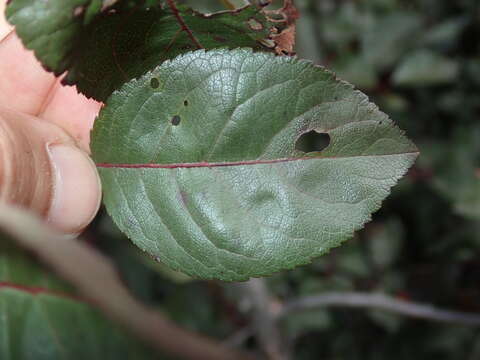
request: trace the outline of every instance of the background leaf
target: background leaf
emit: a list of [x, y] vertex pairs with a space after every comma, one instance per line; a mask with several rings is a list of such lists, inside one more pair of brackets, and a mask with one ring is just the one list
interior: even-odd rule
[[421, 164], [429, 169], [434, 168], [436, 171], [436, 176], [432, 181], [432, 186], [443, 196], [452, 203], [455, 212], [469, 218], [476, 220], [480, 219], [480, 145], [478, 141], [480, 134], [480, 127], [476, 126], [471, 126], [457, 129], [451, 135], [451, 139], [444, 141], [431, 142], [425, 145], [426, 151], [426, 155]]
[[404, 230], [402, 224], [396, 219], [392, 219], [375, 230], [372, 234], [368, 243], [371, 258], [374, 265], [379, 269], [385, 269], [392, 266], [400, 253], [402, 243], [404, 239]]
[[422, 50], [412, 54], [403, 62], [398, 66], [393, 75], [393, 81], [396, 85], [403, 86], [414, 86], [418, 87], [429, 86], [448, 83], [454, 81], [459, 73], [459, 68], [457, 63], [453, 60], [438, 55], [433, 52]]
[[49, 273], [28, 254], [12, 246], [6, 236], [1, 234], [0, 243], [0, 359], [10, 360], [103, 359], [157, 359], [141, 344], [114, 325], [88, 303], [76, 297], [68, 285]]
[[181, 17], [197, 41], [191, 39], [168, 8], [157, 2], [119, 0], [110, 6], [104, 6], [101, 0], [59, 0], [47, 1], [25, 0], [14, 0], [7, 6], [7, 17], [10, 23], [16, 26], [16, 31], [27, 48], [34, 50], [37, 57], [45, 66], [57, 75], [68, 72], [63, 80], [64, 84], [75, 85], [83, 93], [90, 97], [103, 101], [116, 89], [126, 82], [143, 74], [157, 65], [182, 53], [202, 47], [208, 49], [223, 47], [233, 48], [240, 47], [269, 50], [258, 41], [268, 37], [273, 26], [260, 11], [257, 7], [251, 6], [231, 12], [225, 12], [209, 15], [203, 15], [184, 6], [179, 7]]
[[[365, 96], [323, 69], [304, 61], [243, 50], [195, 51], [166, 63], [140, 79], [130, 82], [112, 96], [97, 120], [93, 135], [92, 149], [104, 184], [106, 206], [118, 226], [140, 247], [175, 269], [197, 277], [238, 280], [264, 275], [306, 263], [313, 257], [321, 255], [348, 238], [367, 221], [387, 195], [389, 190], [411, 165], [418, 153], [415, 147]], [[328, 134], [331, 144], [321, 153], [306, 154], [294, 148], [298, 138], [312, 130]]]

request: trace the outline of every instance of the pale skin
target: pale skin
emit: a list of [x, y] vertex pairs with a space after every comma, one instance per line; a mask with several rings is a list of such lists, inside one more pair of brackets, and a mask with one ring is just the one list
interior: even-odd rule
[[61, 85], [59, 80], [43, 69], [31, 51], [26, 50], [14, 32], [4, 19], [5, 0], [0, 0], [0, 200], [32, 210], [41, 216], [54, 227], [65, 234], [76, 234], [82, 231], [94, 217], [99, 208], [101, 196], [101, 187], [95, 165], [88, 156], [89, 150], [90, 131], [101, 104], [78, 94], [75, 87], [66, 87]]

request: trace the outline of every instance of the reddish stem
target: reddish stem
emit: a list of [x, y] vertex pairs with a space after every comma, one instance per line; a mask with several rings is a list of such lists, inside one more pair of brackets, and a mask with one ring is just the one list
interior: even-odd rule
[[[305, 156], [307, 157], [274, 159], [268, 160], [249, 160], [243, 161], [221, 162], [216, 162], [178, 163], [163, 164], [147, 163], [97, 163], [96, 166], [100, 168], [142, 168], [165, 169], [188, 168], [210, 168], [219, 167], [242, 166], [251, 165], [272, 164], [289, 162], [311, 160], [316, 160], [337, 159], [343, 157], [331, 156]], [[354, 157], [363, 157], [388, 156], [412, 154], [419, 154], [416, 150], [411, 152], [374, 155], [363, 155], [351, 156]]]
[[262, 160], [239, 161], [235, 162], [224, 162], [212, 163], [208, 162], [188, 163], [155, 164], [150, 163], [138, 164], [124, 164], [102, 163], [97, 164], [97, 167], [104, 168], [160, 168], [165, 169], [188, 168], [199, 168], [206, 167], [210, 168], [215, 167], [221, 167], [238, 166], [247, 165], [270, 164], [313, 159], [319, 159], [314, 157], [305, 157], [301, 158], [286, 158], [282, 159]]
[[12, 289], [28, 293], [34, 295], [45, 294], [69, 299], [85, 303], [88, 301], [75, 295], [59, 291], [45, 288], [37, 287], [32, 287], [14, 283], [8, 282], [0, 282], [0, 289], [5, 288]]
[[174, 0], [167, 0], [167, 2], [173, 13], [180, 25], [183, 31], [185, 31], [195, 45], [200, 49], [204, 48], [195, 37], [191, 30], [189, 28], [184, 21], [178, 9], [175, 4]]

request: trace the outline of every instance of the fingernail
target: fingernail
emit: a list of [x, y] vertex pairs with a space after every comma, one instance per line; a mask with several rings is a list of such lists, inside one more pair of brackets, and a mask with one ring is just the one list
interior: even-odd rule
[[61, 231], [71, 234], [80, 232], [93, 219], [99, 208], [101, 199], [101, 187], [100, 180], [95, 165], [88, 155], [79, 149], [72, 146], [64, 145], [50, 145], [49, 150], [50, 156], [54, 173], [54, 180], [52, 201], [50, 209], [48, 213], [48, 222]]

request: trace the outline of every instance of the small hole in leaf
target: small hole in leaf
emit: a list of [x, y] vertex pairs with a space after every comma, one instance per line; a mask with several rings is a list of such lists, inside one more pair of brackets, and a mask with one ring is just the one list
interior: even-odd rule
[[181, 117], [178, 115], [176, 115], [172, 117], [171, 121], [172, 125], [176, 126], [180, 124], [181, 120]]
[[330, 143], [330, 136], [326, 133], [319, 133], [313, 130], [312, 130], [300, 136], [296, 143], [296, 149], [306, 153], [313, 152], [318, 152], [322, 151], [327, 148]]
[[184, 106], [188, 106], [189, 104], [187, 100], [184, 101]]
[[160, 83], [158, 79], [154, 78], [152, 78], [150, 82], [150, 84], [153, 89], [157, 89], [160, 85]]

